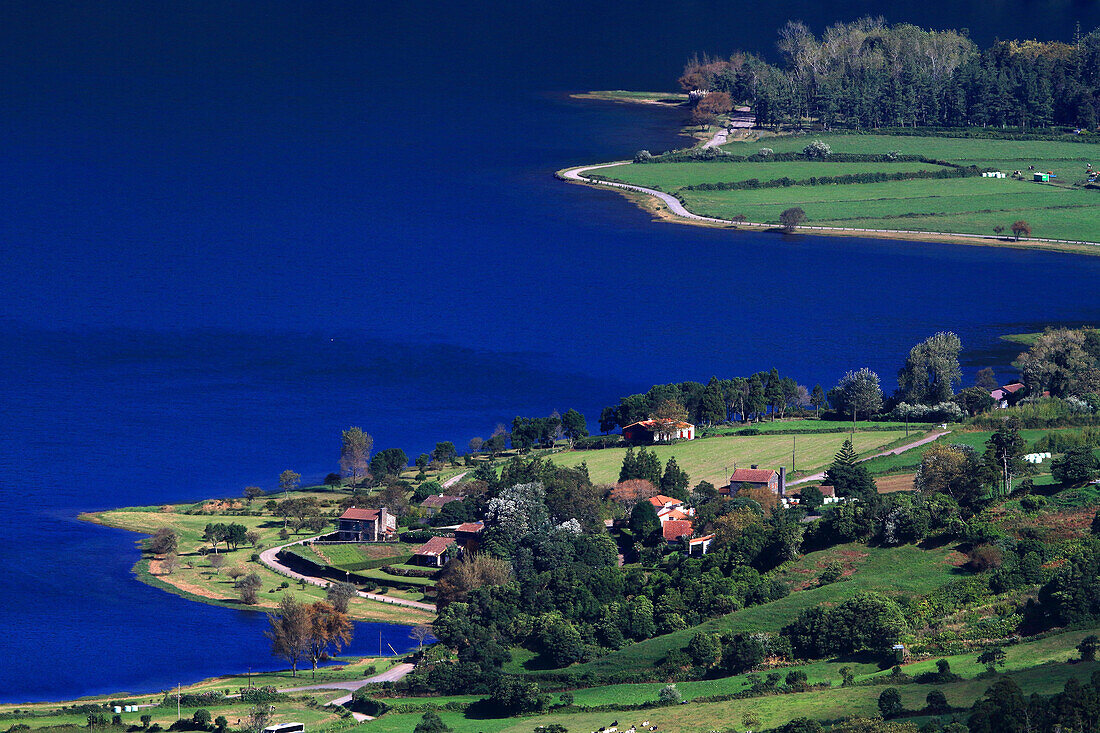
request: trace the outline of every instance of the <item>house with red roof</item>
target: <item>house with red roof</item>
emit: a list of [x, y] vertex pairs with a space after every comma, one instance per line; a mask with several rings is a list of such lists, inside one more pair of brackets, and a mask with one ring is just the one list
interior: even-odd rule
[[457, 548], [455, 538], [445, 537], [433, 537], [413, 552], [413, 559], [417, 564], [439, 568], [443, 567], [452, 557]]
[[648, 444], [681, 440], [692, 440], [695, 436], [695, 428], [693, 424], [682, 421], [677, 421], [650, 419], [636, 422], [623, 427], [623, 437], [625, 442], [632, 444]]
[[664, 523], [662, 527], [663, 538], [666, 542], [671, 544], [692, 536], [694, 532], [693, 523], [689, 520], [669, 520]]
[[748, 469], [736, 469], [730, 477], [730, 482], [727, 486], [719, 488], [719, 493], [728, 496], [736, 496], [738, 491], [742, 489], [763, 488], [768, 488], [778, 495], [782, 495], [785, 481], [785, 471], [782, 467], [778, 472], [771, 469], [758, 469], [755, 465]]
[[434, 516], [447, 504], [456, 501], [462, 501], [463, 496], [453, 496], [440, 494], [429, 496], [421, 502], [420, 506], [425, 512], [428, 517]]
[[484, 524], [481, 520], [477, 522], [469, 522], [459, 525], [454, 532], [456, 542], [463, 552], [476, 552], [480, 546], [482, 534], [484, 530]]
[[1002, 386], [990, 392], [990, 396], [994, 399], [996, 409], [1004, 409], [1014, 404], [1023, 396], [1024, 384], [1016, 382]]
[[377, 542], [384, 541], [395, 536], [397, 527], [397, 518], [384, 507], [377, 509], [358, 508], [353, 506], [347, 509], [340, 517], [338, 521], [338, 536], [340, 541], [353, 542]]
[[695, 515], [694, 508], [689, 507], [682, 501], [673, 497], [659, 494], [647, 500], [653, 505], [658, 517], [662, 524], [670, 520], [683, 520]]

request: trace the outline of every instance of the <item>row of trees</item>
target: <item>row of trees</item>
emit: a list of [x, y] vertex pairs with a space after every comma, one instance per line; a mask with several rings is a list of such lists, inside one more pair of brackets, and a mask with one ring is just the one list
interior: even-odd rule
[[1072, 42], [1002, 41], [980, 50], [962, 30], [931, 31], [908, 24], [889, 25], [881, 18], [864, 18], [857, 21], [832, 25], [818, 38], [802, 22], [790, 22], [780, 30], [777, 44], [783, 62], [774, 65], [755, 55], [738, 52], [725, 59], [693, 58], [685, 67], [679, 83], [687, 91], [707, 90], [704, 100], [718, 93], [714, 104], [724, 108], [726, 99], [750, 103], [760, 125], [796, 124], [812, 119], [827, 128], [838, 126], [858, 128], [892, 126], [1016, 126], [1026, 129], [1062, 125], [1091, 129], [1097, 127], [1100, 91], [1100, 29], [1078, 36]]

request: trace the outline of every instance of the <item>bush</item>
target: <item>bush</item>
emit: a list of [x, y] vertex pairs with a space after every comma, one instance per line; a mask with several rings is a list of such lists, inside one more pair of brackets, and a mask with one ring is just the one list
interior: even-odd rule
[[204, 729], [208, 727], [212, 720], [212, 716], [208, 709], [200, 708], [193, 713], [192, 720], [193, 724]]
[[1031, 512], [1039, 510], [1046, 504], [1046, 500], [1044, 497], [1036, 495], [1026, 495], [1020, 499], [1020, 505], [1023, 510]]
[[634, 157], [634, 163], [647, 163], [651, 161], [653, 157], [651, 153], [647, 150], [639, 150]]
[[950, 712], [951, 708], [947, 701], [945, 694], [940, 689], [934, 689], [927, 694], [926, 699], [926, 708], [929, 713], [936, 715], [941, 715]]
[[657, 699], [658, 703], [665, 705], [679, 704], [682, 700], [682, 696], [674, 684], [668, 684], [659, 691]]
[[1100, 473], [1100, 462], [1088, 446], [1080, 446], [1068, 449], [1062, 456], [1053, 460], [1051, 464], [1051, 471], [1054, 478], [1062, 484], [1072, 486], [1079, 486], [1095, 479]]
[[833, 561], [828, 563], [821, 573], [819, 580], [821, 586], [835, 582], [841, 578], [843, 574], [843, 565], [838, 561]]
[[904, 711], [899, 691], [895, 688], [891, 687], [883, 690], [878, 699], [878, 706], [881, 713], [884, 718], [889, 718], [897, 716]]
[[574, 449], [583, 450], [601, 449], [615, 447], [622, 445], [623, 440], [621, 435], [615, 434], [613, 435], [602, 435], [590, 436], [578, 439], [574, 443]]
[[356, 712], [376, 718], [383, 714], [389, 708], [386, 704], [372, 698], [364, 688], [360, 688], [353, 693], [351, 702], [347, 706]]
[[765, 147], [759, 149], [757, 155], [762, 158], [766, 158], [771, 157], [774, 153], [773, 149]]
[[805, 157], [813, 159], [823, 159], [828, 157], [831, 153], [831, 147], [827, 144], [819, 140], [815, 140], [804, 147], [802, 152]]

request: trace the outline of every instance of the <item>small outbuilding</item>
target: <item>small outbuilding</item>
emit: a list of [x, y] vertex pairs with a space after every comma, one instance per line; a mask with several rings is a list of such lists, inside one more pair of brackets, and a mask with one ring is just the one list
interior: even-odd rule
[[451, 558], [456, 546], [456, 539], [448, 537], [433, 537], [414, 551], [413, 556], [417, 564], [439, 568], [444, 566]]

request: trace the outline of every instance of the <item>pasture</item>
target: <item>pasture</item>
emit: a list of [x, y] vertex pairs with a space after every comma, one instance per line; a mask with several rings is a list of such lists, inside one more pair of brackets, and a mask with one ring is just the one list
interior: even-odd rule
[[[755, 178], [764, 181], [788, 177], [793, 179], [857, 173], [932, 170], [937, 166], [916, 162], [844, 162], [828, 160], [762, 163], [707, 161], [627, 165], [599, 171], [604, 177], [680, 194], [692, 213], [726, 219], [744, 216], [750, 222], [778, 224], [781, 211], [796, 206], [806, 211], [806, 225], [846, 228], [881, 229], [993, 235], [999, 226], [1005, 239], [1012, 239], [1011, 224], [1019, 219], [1028, 222], [1035, 238], [1100, 241], [1100, 218], [1094, 214], [1100, 191], [1084, 188], [1088, 163], [1100, 167], [1100, 147], [1082, 142], [966, 139], [962, 138], [818, 133], [769, 137], [756, 141], [737, 141], [722, 146], [725, 151], [742, 156], [755, 154], [763, 146], [778, 152], [799, 152], [808, 142], [819, 139], [829, 144], [834, 153], [920, 155], [965, 166], [997, 169], [1010, 174], [1019, 169], [1026, 180], [975, 178], [900, 181], [722, 191], [687, 191], [685, 185], [742, 181]], [[1033, 171], [1052, 172], [1057, 176], [1049, 185], [1029, 180]]]
[[[796, 469], [801, 472], [812, 472], [829, 465], [850, 433], [819, 433], [803, 435], [716, 436], [667, 445], [654, 446], [650, 450], [656, 453], [663, 467], [673, 455], [680, 467], [688, 473], [692, 486], [705, 479], [716, 486], [726, 485], [734, 467], [746, 468], [754, 464], [764, 468], [787, 467], [790, 473], [792, 446], [795, 450]], [[617, 482], [626, 448], [608, 448], [598, 450], [570, 451], [549, 456], [549, 460], [560, 466], [571, 467], [586, 462], [592, 481], [596, 483]], [[904, 429], [856, 432], [853, 444], [859, 454], [868, 454], [905, 436]], [[920, 435], [913, 430], [911, 437], [915, 441]]]

